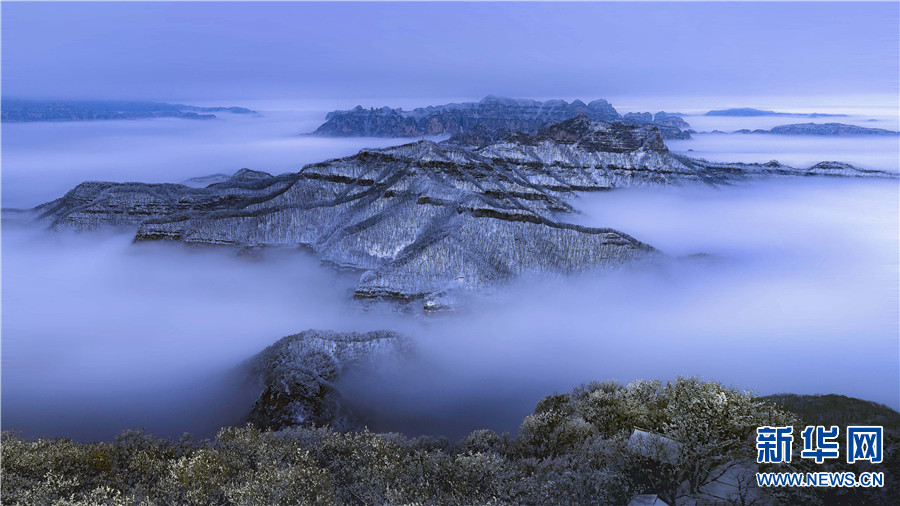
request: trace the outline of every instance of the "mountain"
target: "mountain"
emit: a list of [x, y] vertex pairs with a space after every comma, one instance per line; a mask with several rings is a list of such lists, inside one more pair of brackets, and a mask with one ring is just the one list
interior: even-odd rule
[[[468, 145], [482, 146], [502, 139], [515, 132], [535, 133], [547, 123], [563, 121], [583, 114], [593, 121], [620, 121], [624, 119], [606, 100], [596, 100], [586, 104], [578, 99], [570, 103], [562, 100], [550, 100], [545, 102], [489, 96], [478, 102], [458, 103], [414, 109], [410, 111], [385, 107], [378, 109], [365, 109], [361, 106], [345, 111], [333, 111], [326, 116], [326, 121], [312, 135], [329, 136], [416, 137], [451, 134], [453, 142]], [[664, 138], [684, 138], [684, 134], [673, 124], [675, 116], [659, 113], [659, 122], [652, 116], [646, 121], [628, 120], [635, 124], [657, 124], [660, 128]]]
[[277, 175], [243, 169], [227, 181], [200, 188], [171, 184], [85, 182], [58, 199], [33, 210], [54, 229], [90, 230], [103, 226], [137, 227], [135, 241], [171, 240], [191, 244], [227, 245], [246, 248], [269, 247], [304, 247], [329, 265], [358, 270], [362, 274], [353, 296], [360, 300], [391, 300], [430, 310], [455, 305], [455, 293], [487, 289], [532, 272], [571, 273], [653, 259], [659, 253], [651, 246], [615, 229], [582, 227], [563, 221], [561, 215], [575, 211], [567, 201], [577, 192], [605, 190], [636, 185], [723, 184], [764, 177], [817, 175], [896, 178], [896, 174], [858, 169], [829, 161], [802, 170], [773, 162], [762, 164], [722, 163], [689, 158], [669, 152], [655, 127], [591, 121], [584, 115], [541, 128], [535, 135], [520, 133], [480, 148], [469, 148], [447, 142], [421, 141], [388, 148], [363, 150], [353, 156], [307, 165], [300, 172]]
[[341, 406], [339, 392], [333, 387], [337, 379], [349, 369], [377, 365], [384, 368], [392, 359], [401, 359], [411, 351], [411, 341], [401, 334], [391, 331], [376, 331], [365, 333], [343, 333], [321, 330], [308, 330], [281, 339], [251, 359], [246, 365], [251, 380], [259, 384], [262, 392], [250, 411], [250, 419], [257, 427], [275, 429], [294, 425], [327, 426], [340, 429], [359, 428], [354, 415]]
[[758, 129], [753, 131], [746, 129], [739, 130], [733, 133], [751, 134], [804, 135], [831, 136], [860, 136], [865, 135], [888, 136], [895, 136], [900, 135], [900, 132], [876, 128], [861, 127], [853, 125], [838, 123], [826, 123], [822, 124], [808, 123], [801, 124], [793, 124], [777, 126], [769, 130]]
[[544, 102], [489, 96], [478, 102], [456, 103], [414, 109], [410, 111], [385, 107], [378, 109], [365, 109], [360, 106], [348, 111], [333, 111], [326, 116], [326, 121], [312, 135], [333, 136], [415, 137], [457, 133], [471, 130], [477, 126], [493, 131], [504, 129], [509, 133], [517, 131], [535, 131], [547, 122], [557, 122], [582, 114], [596, 121], [614, 121], [622, 118], [606, 100], [596, 100], [587, 104], [578, 100], [568, 103], [562, 100], [552, 100]]
[[831, 114], [819, 113], [803, 114], [779, 112], [750, 108], [734, 108], [722, 110], [709, 110], [704, 116], [724, 116], [743, 117], [766, 116], [787, 116], [812, 118], [827, 117], [845, 117], [848, 115], [842, 114]]
[[0, 118], [4, 122], [74, 121], [97, 120], [138, 119], [168, 117], [186, 119], [216, 119], [215, 113], [225, 112], [235, 114], [256, 114], [255, 111], [238, 107], [200, 107], [177, 104], [125, 101], [40, 101], [9, 99], [3, 99]]

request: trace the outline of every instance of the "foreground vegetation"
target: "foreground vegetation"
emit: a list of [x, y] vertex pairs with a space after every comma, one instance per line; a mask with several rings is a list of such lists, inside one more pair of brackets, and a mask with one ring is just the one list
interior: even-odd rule
[[[82, 444], [63, 439], [28, 441], [7, 432], [2, 435], [2, 503], [27, 505], [120, 504], [163, 505], [382, 504], [626, 504], [635, 494], [656, 493], [670, 502], [689, 498], [712, 479], [711, 471], [738, 459], [755, 459], [755, 427], [762, 425], [802, 425], [797, 416], [773, 404], [733, 389], [694, 379], [681, 379], [668, 383], [641, 381], [624, 386], [610, 382], [585, 385], [567, 394], [547, 396], [523, 422], [516, 436], [479, 429], [455, 444], [444, 439], [363, 432], [340, 433], [327, 428], [293, 428], [275, 432], [249, 427], [222, 429], [213, 441], [163, 440], [139, 431], [125, 431], [112, 442]], [[900, 504], [895, 487], [881, 490], [784, 490], [759, 496], [736, 494], [733, 501], [821, 504]], [[634, 427], [642, 427], [682, 443], [675, 464], [630, 450], [627, 439]], [[896, 462], [898, 455], [895, 438], [886, 448], [885, 463]], [[887, 478], [889, 487], [896, 474]]]

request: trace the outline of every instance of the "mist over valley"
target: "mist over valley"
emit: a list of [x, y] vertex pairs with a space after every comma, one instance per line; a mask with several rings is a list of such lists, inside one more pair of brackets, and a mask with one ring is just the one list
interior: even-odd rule
[[[457, 311], [430, 317], [407, 315], [383, 305], [368, 308], [351, 298], [357, 273], [336, 271], [300, 250], [285, 249], [247, 256], [224, 250], [149, 243], [131, 244], [133, 232], [54, 233], [7, 217], [4, 224], [4, 401], [7, 423], [27, 429], [27, 434], [106, 439], [125, 426], [143, 426], [159, 434], [212, 433], [226, 421], [240, 421], [254, 395], [219, 379], [279, 337], [310, 328], [365, 331], [389, 327], [407, 333], [416, 341], [416, 361], [379, 379], [347, 377], [339, 387], [347, 400], [370, 414], [377, 429], [458, 435], [482, 426], [511, 431], [541, 396], [596, 378], [637, 379], [698, 375], [762, 393], [840, 393], [897, 406], [898, 385], [883, 379], [898, 376], [895, 302], [897, 182], [816, 178], [718, 186], [643, 187], [580, 194], [569, 201], [576, 213], [558, 215], [565, 222], [618, 229], [659, 249], [665, 257], [646, 266], [571, 277], [535, 273], [518, 282], [496, 286], [483, 295], [467, 295]], [[240, 167], [262, 168], [277, 173], [366, 148], [398, 143], [392, 139], [304, 137], [323, 118], [319, 112], [262, 111], [260, 118], [226, 117], [211, 124], [166, 119], [59, 124], [22, 124], [4, 129], [4, 202], [38, 203], [84, 180], [177, 181]], [[666, 143], [689, 156], [715, 145], [721, 160], [756, 162], [803, 153], [806, 161], [834, 158], [895, 172], [898, 167], [885, 165], [896, 146], [855, 138], [819, 157], [814, 141], [796, 137], [756, 143], [766, 154], [749, 153], [734, 138], [703, 137]], [[849, 345], [860, 349], [851, 365], [843, 355]], [[65, 416], [45, 416], [65, 404]], [[843, 372], [821, 367], [841, 361]]]

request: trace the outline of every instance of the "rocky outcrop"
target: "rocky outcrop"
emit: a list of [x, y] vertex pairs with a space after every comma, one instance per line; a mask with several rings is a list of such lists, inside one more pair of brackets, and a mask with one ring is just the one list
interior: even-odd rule
[[627, 123], [641, 125], [653, 125], [657, 126], [663, 139], [691, 139], [691, 135], [690, 125], [679, 115], [662, 112], [654, 114], [647, 112], [641, 113], [626, 113], [623, 117], [623, 121]]
[[662, 111], [656, 113], [653, 117], [653, 124], [670, 126], [682, 129], [689, 129], [690, 125], [682, 118], [683, 114], [675, 113], [667, 113]]
[[899, 136], [900, 132], [892, 131], [884, 129], [863, 127], [839, 123], [826, 123], [822, 124], [810, 123], [804, 123], [802, 124], [793, 124], [777, 126], [767, 130], [760, 129], [754, 130], [743, 129], [733, 132], [744, 134], [761, 134], [794, 135], [837, 136]]
[[43, 101], [3, 99], [0, 118], [4, 122], [71, 121], [138, 119], [167, 117], [185, 119], [216, 119], [215, 113], [225, 112], [235, 114], [256, 114], [255, 111], [238, 107], [203, 107], [151, 102], [103, 101]]
[[192, 245], [229, 245], [243, 248], [288, 247], [310, 250], [326, 264], [361, 272], [354, 296], [363, 301], [387, 299], [431, 310], [454, 305], [457, 293], [488, 289], [532, 272], [568, 274], [593, 269], [615, 267], [655, 256], [656, 249], [622, 232], [607, 228], [588, 228], [565, 222], [560, 217], [574, 210], [568, 202], [577, 192], [607, 190], [635, 185], [724, 184], [767, 177], [822, 175], [857, 177], [897, 177], [891, 173], [861, 170], [845, 164], [821, 164], [803, 170], [772, 162], [765, 164], [717, 163], [669, 153], [656, 127], [590, 121], [585, 115], [545, 127], [534, 134], [517, 134], [475, 150], [454, 144], [422, 141], [384, 149], [364, 150], [353, 156], [307, 165], [300, 172], [276, 176], [243, 169], [227, 181], [200, 188], [169, 184], [111, 183], [83, 183], [59, 199], [34, 209], [54, 228], [85, 230], [105, 225], [137, 226], [135, 241], [173, 240]]
[[261, 393], [252, 408], [249, 418], [258, 427], [276, 429], [295, 425], [328, 426], [338, 429], [360, 428], [356, 415], [341, 402], [341, 395], [334, 383], [349, 369], [378, 365], [383, 367], [391, 360], [401, 360], [412, 352], [411, 342], [401, 334], [391, 331], [383, 331], [339, 333], [334, 331], [309, 330], [280, 339], [246, 363], [251, 380], [261, 388]]

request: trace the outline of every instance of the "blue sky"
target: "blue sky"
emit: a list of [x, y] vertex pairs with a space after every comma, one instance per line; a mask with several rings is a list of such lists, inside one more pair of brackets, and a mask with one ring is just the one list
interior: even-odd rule
[[2, 90], [5, 97], [105, 98], [211, 101], [229, 99], [422, 97], [479, 97], [490, 94], [524, 97], [683, 97], [804, 95], [894, 97], [898, 94], [898, 51], [900, 11], [899, 3], [571, 3], [567, 4], [515, 3], [476, 4], [472, 3], [12, 3], [2, 3]]

